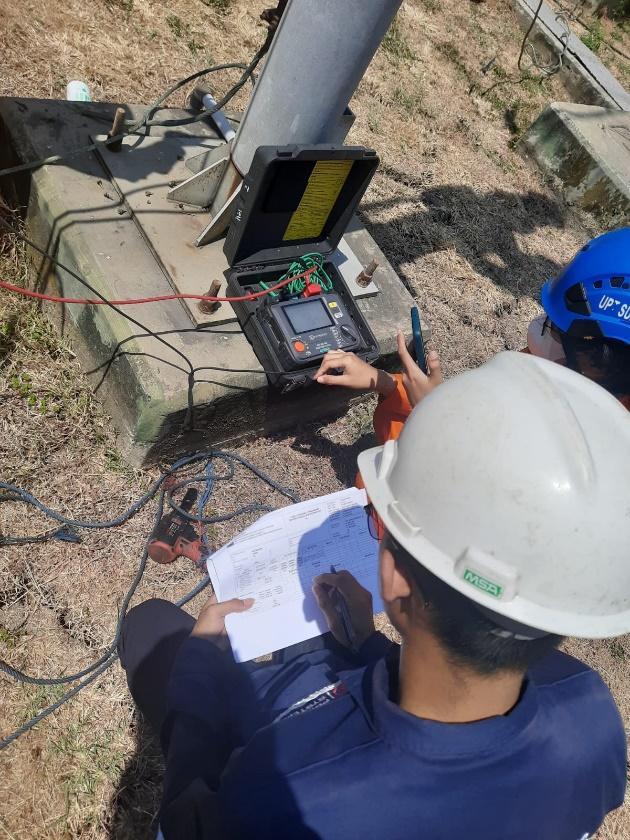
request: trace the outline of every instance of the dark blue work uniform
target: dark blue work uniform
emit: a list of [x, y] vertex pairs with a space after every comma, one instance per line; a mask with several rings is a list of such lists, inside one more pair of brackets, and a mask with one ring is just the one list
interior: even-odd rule
[[574, 658], [555, 651], [528, 673], [520, 700], [509, 714], [469, 724], [444, 724], [417, 718], [400, 709], [390, 698], [396, 696], [398, 648], [376, 633], [361, 649], [362, 666], [348, 670], [348, 663], [323, 650], [301, 656], [282, 666], [269, 666], [249, 672], [207, 641], [191, 637], [181, 647], [171, 675], [168, 716], [163, 732], [167, 753], [167, 772], [160, 821], [165, 838], [361, 838], [365, 840], [584, 840], [597, 830], [606, 814], [623, 802], [626, 779], [626, 743], [621, 719], [608, 689], [596, 673]]

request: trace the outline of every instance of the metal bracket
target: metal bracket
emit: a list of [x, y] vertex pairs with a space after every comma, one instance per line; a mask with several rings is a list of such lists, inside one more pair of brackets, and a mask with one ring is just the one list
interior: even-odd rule
[[227, 144], [223, 145], [212, 150], [208, 153], [204, 152], [202, 156], [212, 160], [210, 164], [178, 185], [169, 190], [167, 197], [170, 201], [192, 205], [203, 209], [211, 206], [230, 160], [230, 148]]
[[205, 148], [201, 153], [193, 155], [185, 160], [185, 166], [194, 174], [198, 173], [209, 166], [218, 159], [222, 159], [222, 152], [227, 145], [223, 139], [206, 141], [210, 146]]
[[204, 229], [195, 242], [195, 246], [201, 246], [217, 239], [224, 234], [229, 226], [235, 201], [239, 194], [242, 187], [242, 182], [241, 182], [220, 209], [213, 217], [209, 225]]

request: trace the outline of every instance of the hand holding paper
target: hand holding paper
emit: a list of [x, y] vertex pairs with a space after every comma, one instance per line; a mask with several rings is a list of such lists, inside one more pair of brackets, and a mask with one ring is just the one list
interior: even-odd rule
[[216, 646], [223, 649], [229, 646], [225, 621], [226, 616], [233, 613], [243, 612], [251, 608], [254, 602], [252, 598], [243, 600], [234, 598], [228, 601], [220, 602], [214, 594], [203, 607], [192, 631], [191, 636], [202, 638], [212, 641]]
[[311, 638], [327, 631], [328, 625], [312, 591], [313, 580], [319, 575], [329, 574], [331, 565], [348, 571], [371, 595], [375, 611], [383, 610], [377, 583], [377, 542], [369, 535], [365, 511], [366, 499], [365, 491], [353, 488], [286, 507], [265, 515], [208, 559], [208, 571], [219, 601], [254, 598], [254, 605], [244, 613], [226, 615], [225, 623], [235, 657], [239, 661], [245, 661]]

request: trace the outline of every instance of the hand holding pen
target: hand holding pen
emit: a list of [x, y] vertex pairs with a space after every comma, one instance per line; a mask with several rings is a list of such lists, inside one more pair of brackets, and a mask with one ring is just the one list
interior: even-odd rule
[[334, 637], [343, 645], [356, 652], [374, 631], [373, 607], [371, 593], [359, 584], [352, 574], [345, 570], [336, 571], [335, 567], [331, 565], [331, 572], [317, 576], [313, 583], [313, 592]]

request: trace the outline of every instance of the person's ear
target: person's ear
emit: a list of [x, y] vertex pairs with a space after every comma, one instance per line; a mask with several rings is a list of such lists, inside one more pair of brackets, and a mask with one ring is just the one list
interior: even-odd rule
[[383, 600], [386, 604], [392, 604], [396, 602], [409, 597], [412, 593], [410, 582], [397, 566], [393, 554], [387, 546], [386, 541], [382, 542], [380, 554], [380, 587]]

